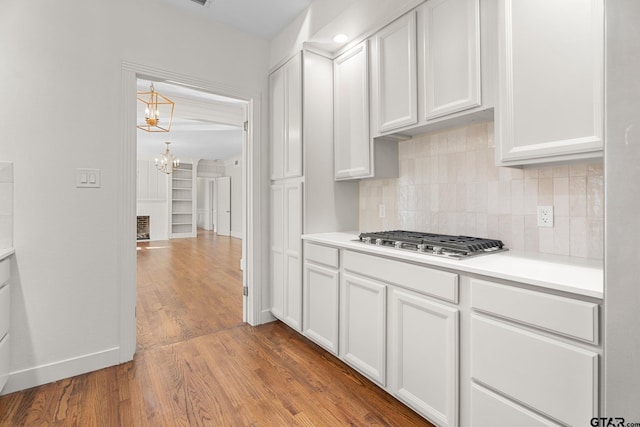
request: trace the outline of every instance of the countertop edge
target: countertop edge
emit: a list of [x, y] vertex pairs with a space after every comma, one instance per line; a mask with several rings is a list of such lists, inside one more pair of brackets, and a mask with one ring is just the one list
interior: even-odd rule
[[[510, 251], [470, 258], [466, 260], [454, 260], [409, 252], [400, 252], [392, 248], [383, 248], [359, 243], [357, 232], [335, 232], [326, 233], [307, 234], [302, 236], [303, 240], [390, 258], [402, 261], [455, 270], [460, 272], [480, 275], [578, 295], [602, 300], [604, 296], [603, 286], [604, 276], [602, 267], [596, 267], [592, 261], [560, 256], [546, 255], [528, 259], [522, 253]], [[529, 263], [537, 268], [530, 269], [529, 274], [520, 274], [515, 272], [516, 266], [525, 266]], [[555, 268], [558, 272], [558, 279], [550, 279], [548, 271]], [[570, 278], [570, 283], [562, 278]], [[502, 264], [498, 268], [495, 264]], [[540, 270], [540, 266], [547, 267]]]

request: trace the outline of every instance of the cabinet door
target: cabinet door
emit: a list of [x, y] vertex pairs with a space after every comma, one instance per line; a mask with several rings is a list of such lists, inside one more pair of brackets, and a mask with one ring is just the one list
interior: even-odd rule
[[393, 394], [420, 413], [440, 426], [457, 426], [458, 402], [458, 374], [459, 310], [437, 303], [417, 294], [391, 287], [389, 298], [389, 321], [388, 325], [389, 349], [389, 385]]
[[293, 177], [298, 177], [302, 175], [302, 61], [301, 54], [297, 54], [285, 64], [270, 75], [270, 96], [271, 154], [271, 179], [279, 179]]
[[588, 0], [577, 2], [559, 2], [552, 0], [499, 0], [499, 106], [496, 119], [496, 147], [499, 163], [516, 164], [551, 161], [600, 155], [603, 145], [603, 62], [604, 24], [603, 0]]
[[302, 59], [301, 54], [296, 54], [285, 66], [285, 98], [286, 112], [285, 116], [286, 122], [285, 129], [286, 135], [285, 135], [283, 151], [284, 157], [283, 172], [283, 176], [287, 178], [292, 177], [298, 177], [302, 176]]
[[271, 180], [280, 179], [284, 177], [284, 142], [286, 135], [286, 121], [285, 72], [284, 68], [280, 68], [272, 73], [269, 80], [270, 102], [270, 132]]
[[296, 182], [294, 183], [288, 183], [284, 185], [284, 297], [284, 312], [283, 321], [298, 331], [302, 331], [302, 269], [301, 246], [302, 224], [302, 182]]
[[341, 283], [341, 293], [340, 306], [341, 310], [340, 325], [340, 354], [342, 359], [381, 386], [385, 386], [386, 348], [386, 285], [358, 276], [344, 273]]
[[424, 36], [423, 68], [424, 72], [423, 96], [426, 119], [431, 119], [477, 106], [481, 104], [480, 83], [480, 46], [479, 23], [479, 0], [431, 0], [425, 3], [423, 16]]
[[417, 94], [416, 31], [416, 12], [412, 11], [389, 25], [376, 34], [374, 38], [375, 54], [374, 68], [375, 82], [374, 103], [377, 111], [377, 130], [381, 133], [417, 123]]
[[304, 305], [303, 309], [304, 315], [304, 335], [335, 355], [338, 355], [339, 283], [339, 274], [337, 270], [323, 267], [307, 262], [305, 266], [304, 289]]
[[371, 176], [372, 171], [372, 151], [369, 130], [369, 96], [368, 73], [368, 45], [365, 41], [334, 60], [334, 144], [335, 176], [336, 180]]
[[270, 201], [271, 205], [270, 220], [270, 265], [271, 269], [270, 276], [271, 311], [274, 316], [282, 320], [284, 317], [284, 294], [285, 290], [284, 283], [285, 278], [284, 269], [284, 199], [284, 184], [275, 184], [271, 186], [271, 194]]

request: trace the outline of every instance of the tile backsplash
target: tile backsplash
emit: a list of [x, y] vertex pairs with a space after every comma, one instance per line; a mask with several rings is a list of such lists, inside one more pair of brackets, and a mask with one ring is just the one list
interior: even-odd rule
[[[361, 181], [359, 185], [359, 224], [362, 231], [402, 229], [460, 235], [468, 235], [501, 239], [509, 249], [598, 259], [603, 259], [604, 198], [603, 161], [597, 160], [549, 166], [529, 166], [522, 168], [495, 167], [493, 132], [494, 124], [490, 122], [471, 125], [442, 132], [420, 135], [399, 143], [399, 178]], [[537, 206], [553, 205], [554, 211], [554, 226], [550, 228], [538, 227], [536, 219]], [[380, 217], [380, 205], [384, 205], [384, 218]]]

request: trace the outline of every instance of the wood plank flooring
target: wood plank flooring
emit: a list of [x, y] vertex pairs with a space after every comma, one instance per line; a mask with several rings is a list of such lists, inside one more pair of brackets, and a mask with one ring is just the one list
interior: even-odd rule
[[132, 362], [0, 397], [0, 426], [287, 426], [291, 425], [310, 426], [432, 426], [430, 424], [336, 358], [279, 322], [253, 327], [242, 323], [240, 254], [242, 245], [239, 240], [199, 230], [198, 238], [138, 244], [138, 299], [137, 303], [138, 349]]

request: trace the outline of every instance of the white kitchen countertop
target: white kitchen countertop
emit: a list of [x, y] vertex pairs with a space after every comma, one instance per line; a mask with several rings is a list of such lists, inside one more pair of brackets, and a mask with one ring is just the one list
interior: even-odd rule
[[0, 249], [0, 261], [8, 257], [14, 253], [14, 248], [4, 248]]
[[363, 243], [358, 240], [358, 232], [333, 232], [302, 235], [303, 240], [334, 246], [346, 249], [439, 267], [457, 270], [461, 272], [478, 274], [591, 297], [602, 299], [604, 286], [603, 261], [597, 260], [515, 251], [508, 251], [478, 256], [463, 260], [457, 260]]

